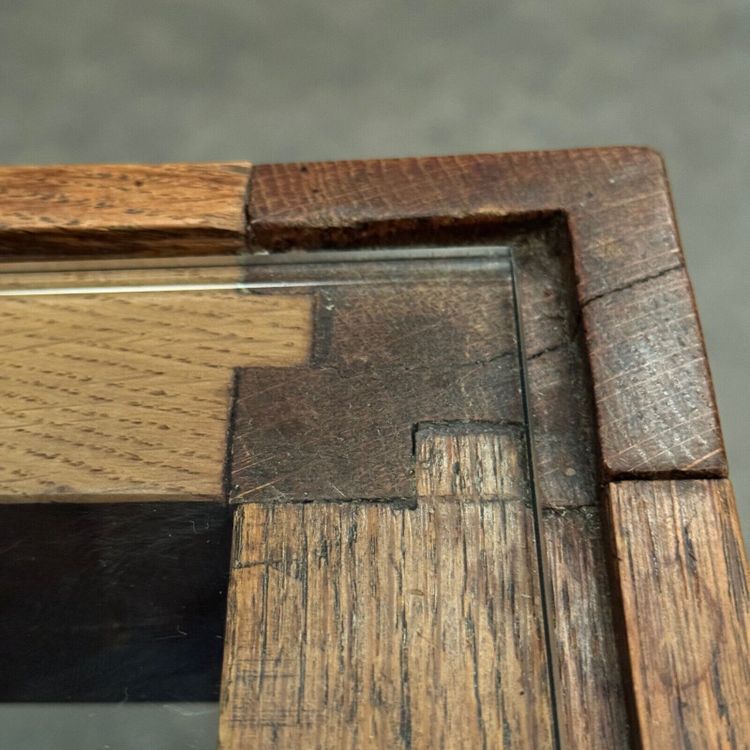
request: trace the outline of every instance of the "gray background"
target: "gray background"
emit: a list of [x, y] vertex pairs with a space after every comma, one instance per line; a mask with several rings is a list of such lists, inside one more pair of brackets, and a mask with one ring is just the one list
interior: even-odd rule
[[[750, 3], [727, 0], [576, 0], [505, 2], [315, 0], [255, 2], [235, 0], [99, 0], [95, 2], [43, 0], [0, 0], [0, 161], [8, 163], [223, 160], [283, 161], [513, 150], [619, 144], [648, 144], [662, 151], [667, 159], [688, 263], [698, 296], [745, 533], [750, 532], [750, 465], [744, 460], [750, 446], [750, 406], [745, 391], [750, 369], [750, 255], [748, 251], [750, 178]], [[202, 712], [190, 719], [191, 744], [183, 734], [186, 723], [173, 724], [174, 708], [140, 707], [141, 725], [163, 729], [128, 741], [120, 708], [95, 711], [101, 730], [85, 747], [209, 747], [214, 714]], [[41, 738], [2, 747], [66, 747], [61, 717], [49, 711], [49, 745]], [[38, 733], [46, 726], [16, 709], [1, 733], [21, 721]], [[172, 744], [165, 737], [170, 725], [176, 734]], [[70, 747], [84, 747], [71, 733]]]

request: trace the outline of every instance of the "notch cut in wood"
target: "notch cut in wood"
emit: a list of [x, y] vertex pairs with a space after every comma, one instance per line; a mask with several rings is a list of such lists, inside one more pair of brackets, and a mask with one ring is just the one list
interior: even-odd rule
[[486, 274], [458, 272], [456, 276], [407, 283], [385, 279], [357, 286], [329, 286], [316, 292], [315, 349], [308, 369], [242, 368], [239, 373], [233, 434], [231, 502], [286, 502], [347, 499], [380, 500], [391, 498], [412, 499], [417, 496], [411, 435], [415, 424], [435, 421], [519, 423], [523, 420], [511, 281], [505, 265]]

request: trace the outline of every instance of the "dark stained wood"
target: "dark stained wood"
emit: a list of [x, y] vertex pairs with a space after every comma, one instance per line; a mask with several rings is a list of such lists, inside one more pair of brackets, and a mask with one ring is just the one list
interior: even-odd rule
[[[612, 321], [603, 304], [592, 304], [670, 272], [684, 289], [691, 312], [677, 327], [644, 320], [643, 334], [661, 337], [659, 357], [652, 368], [631, 369], [611, 348], [608, 361], [591, 361], [599, 431], [609, 437], [601, 446], [602, 474], [613, 479], [655, 475], [726, 476], [726, 460], [711, 390], [707, 362], [685, 271], [662, 161], [656, 153], [641, 147], [449, 157], [255, 166], [249, 209], [251, 246], [280, 250], [295, 246], [309, 248], [422, 243], [469, 242], [498, 236], [509, 227], [527, 227], [546, 222], [561, 226], [570, 243], [575, 274], [577, 299], [587, 335], [608, 336]], [[705, 406], [699, 418], [674, 395], [674, 410], [664, 410], [658, 400], [684, 390], [705, 395]], [[651, 420], [630, 419], [608, 425], [611, 413], [651, 414]], [[654, 306], [668, 306], [669, 291], [662, 292], [656, 284]], [[670, 366], [686, 348], [697, 355], [683, 360], [678, 374]], [[630, 378], [631, 388], [613, 387], [617, 378]], [[632, 452], [635, 445], [645, 446], [640, 454]]]
[[628, 475], [652, 478], [684, 475], [699, 476], [716, 474], [717, 461], [724, 461], [719, 424], [715, 420], [710, 379], [693, 377], [695, 362], [704, 362], [703, 340], [690, 334], [699, 328], [687, 277], [682, 269], [675, 269], [643, 282], [592, 301], [586, 308], [598, 323], [587, 327], [587, 341], [595, 383], [600, 383], [598, 399], [600, 450], [608, 456], [607, 471], [609, 477]]
[[[511, 356], [516, 347], [509, 258], [504, 248], [494, 247], [434, 258], [420, 258], [406, 250], [386, 251], [379, 258], [365, 252], [333, 255], [324, 262], [315, 262], [317, 253], [303, 253], [296, 256], [294, 263], [279, 263], [279, 256], [248, 265], [245, 272], [246, 282], [284, 284], [283, 294], [309, 294], [310, 288], [298, 284], [314, 284], [317, 297], [316, 344], [313, 359], [317, 367], [342, 367], [399, 365], [408, 368], [474, 363], [500, 356]], [[269, 291], [256, 291], [256, 295], [268, 295]]]
[[622, 603], [624, 639], [629, 664], [635, 722], [643, 748], [743, 748], [750, 742], [750, 599], [748, 570], [731, 485], [727, 480], [627, 482], [610, 485], [608, 499], [616, 579]]
[[242, 368], [239, 373], [233, 435], [231, 500], [235, 502], [270, 500], [293, 501], [351, 499], [415, 499], [413, 432], [419, 423], [481, 421], [489, 424], [522, 422], [519, 369], [514, 327], [510, 278], [507, 273], [480, 279], [400, 284], [388, 282], [362, 286], [332, 286], [318, 293], [315, 338], [325, 337], [325, 344], [318, 344], [312, 369]]
[[576, 312], [571, 258], [563, 240], [553, 228], [545, 232], [529, 232], [519, 239], [515, 249], [525, 339], [530, 408], [535, 442], [535, 487], [538, 500], [544, 510], [541, 521], [547, 565], [550, 622], [558, 674], [557, 703], [561, 734], [566, 747], [618, 748], [628, 746], [628, 725], [623, 697], [623, 687], [614, 634], [603, 538], [599, 517], [599, 497], [593, 403], [580, 322]]
[[455, 421], [480, 420], [496, 423], [521, 420], [517, 372], [485, 363], [463, 367], [448, 367], [409, 371], [398, 367], [356, 369], [343, 373], [330, 369], [302, 371], [289, 369], [272, 370], [257, 368], [240, 370], [233, 437], [231, 502], [414, 498], [414, 480], [412, 436], [415, 425], [423, 421]]
[[[224, 670], [220, 738], [223, 749], [256, 747], [355, 748], [514, 747], [552, 747], [551, 715], [532, 515], [527, 506], [528, 484], [521, 495], [504, 496], [506, 479], [516, 492], [523, 487], [526, 470], [519, 431], [489, 433], [436, 427], [417, 434], [417, 485], [421, 491], [441, 493], [420, 498], [416, 510], [378, 503], [244, 504], [237, 509]], [[446, 477], [446, 465], [456, 466], [456, 479]], [[496, 465], [497, 473], [484, 470]]]
[[625, 706], [623, 684], [613, 624], [612, 608], [599, 509], [594, 506], [544, 511], [542, 525], [549, 583], [553, 641], [557, 655], [558, 677], [557, 703], [562, 735], [568, 747], [607, 750], [629, 747], [629, 729]]
[[595, 435], [590, 395], [579, 349], [580, 342], [575, 340], [528, 362], [529, 397], [536, 450], [536, 479], [537, 493], [543, 507], [552, 508], [588, 506], [597, 503], [597, 471]]
[[514, 243], [525, 339], [530, 408], [535, 442], [535, 487], [538, 500], [544, 510], [541, 522], [545, 552], [552, 640], [557, 659], [557, 707], [563, 747], [623, 748], [629, 745], [629, 731], [623, 696], [623, 686], [614, 633], [603, 535], [600, 522], [593, 398], [586, 365], [585, 347], [575, 301], [572, 264], [566, 243], [553, 228], [544, 232], [528, 232]]
[[243, 251], [245, 244], [245, 195], [250, 172], [249, 162], [209, 164], [123, 165], [92, 165], [0, 168], [0, 260], [75, 257], [118, 257], [230, 253]]
[[[246, 279], [252, 282], [314, 282], [328, 285], [317, 292], [313, 361], [316, 367], [350, 368], [400, 364], [406, 370], [456, 363], [491, 361], [503, 368], [515, 365], [515, 332], [510, 295], [506, 294], [510, 271], [499, 258], [445, 259], [429, 261], [351, 261], [351, 252], [337, 262], [257, 265], [248, 267]], [[580, 323], [576, 311], [570, 257], [556, 230], [528, 232], [513, 241], [521, 289], [521, 300], [530, 382], [530, 402], [535, 429], [538, 494], [545, 507], [594, 505], [598, 488], [593, 404]], [[351, 462], [341, 466], [342, 477], [351, 469]], [[362, 286], [334, 286], [346, 282], [366, 283]], [[263, 444], [272, 450], [273, 437]], [[398, 387], [388, 398], [398, 398]], [[258, 383], [258, 394], [264, 393], [262, 383]]]
[[528, 232], [514, 247], [517, 268], [519, 304], [523, 325], [528, 384], [528, 397], [535, 443], [536, 492], [542, 506], [548, 508], [579, 507], [597, 504], [598, 487], [594, 409], [584, 343], [575, 301], [571, 262], [567, 246], [554, 230], [543, 232]]
[[261, 165], [254, 166], [249, 208], [251, 239], [257, 246], [274, 249], [294, 248], [351, 247], [441, 241], [446, 237], [471, 239], [474, 233], [510, 222], [523, 226], [542, 218], [568, 213], [582, 302], [682, 263], [662, 159], [652, 150], [632, 147], [438, 157]]
[[[522, 419], [519, 399], [516, 342], [508, 270], [499, 270], [497, 261], [465, 261], [327, 263], [287, 266], [255, 266], [248, 269], [248, 281], [299, 281], [303, 279], [329, 284], [317, 292], [313, 365], [320, 370], [307, 377], [263, 369], [242, 372], [235, 436], [235, 496], [240, 497], [246, 489], [262, 488], [265, 497], [289, 497], [276, 482], [314, 465], [322, 484], [316, 491], [309, 480], [301, 480], [308, 498], [328, 499], [341, 496], [342, 482], [361, 491], [367, 487], [365, 476], [379, 484], [370, 486], [366, 497], [414, 496], [407, 451], [410, 423], [434, 419], [469, 418], [508, 422]], [[575, 507], [595, 504], [597, 488], [593, 410], [579, 324], [571, 298], [568, 259], [553, 233], [529, 233], [520, 244], [518, 258], [530, 385], [530, 398], [536, 441], [538, 495], [545, 507]], [[484, 413], [455, 412], [444, 387], [452, 378], [457, 381], [455, 393], [468, 405], [478, 399], [482, 388], [496, 387], [499, 395], [512, 394]], [[445, 403], [445, 411], [426, 409], [414, 392], [423, 381], [441, 389], [435, 392], [436, 406]], [[472, 374], [478, 363], [488, 363], [480, 380]], [[407, 478], [406, 482], [386, 484], [381, 476]], [[368, 283], [361, 286], [335, 286], [351, 280]], [[445, 366], [452, 363], [461, 366], [452, 375]], [[477, 386], [468, 389], [464, 374]], [[295, 490], [289, 499], [305, 499]], [[261, 499], [253, 492], [246, 499]]]
[[344, 369], [363, 367], [400, 366], [407, 370], [478, 364], [504, 358], [512, 360], [516, 350], [510, 279], [508, 275], [493, 274], [488, 278], [457, 278], [447, 272], [441, 281], [401, 284], [377, 284], [372, 287], [341, 287], [322, 292], [318, 307], [331, 311], [328, 352], [317, 357], [317, 366]]

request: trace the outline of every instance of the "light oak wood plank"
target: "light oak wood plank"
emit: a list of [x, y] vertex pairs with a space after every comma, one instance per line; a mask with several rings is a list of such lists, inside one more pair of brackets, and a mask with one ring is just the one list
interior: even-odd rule
[[[237, 509], [223, 681], [220, 740], [221, 748], [411, 748], [552, 747], [552, 724], [532, 514], [527, 505], [528, 484], [521, 495], [506, 494], [506, 482], [521, 488], [525, 474], [519, 431], [459, 435], [450, 427], [417, 435], [417, 487], [439, 494], [422, 496], [414, 509], [379, 503], [245, 504]], [[447, 465], [458, 478], [450, 484], [442, 468]]]
[[744, 748], [750, 745], [750, 600], [747, 564], [738, 525], [731, 484], [726, 480], [685, 480], [679, 481], [627, 482], [610, 485], [608, 498], [618, 583], [622, 602], [626, 647], [630, 666], [637, 727], [643, 748]]
[[4, 260], [27, 260], [66, 257], [122, 257], [240, 252], [245, 248], [245, 196], [250, 173], [249, 162], [229, 163], [138, 165], [82, 165], [0, 168], [0, 258]]
[[309, 359], [312, 319], [312, 300], [307, 295], [260, 297], [229, 291], [200, 291], [192, 292], [54, 295], [0, 298], [0, 399], [4, 405], [0, 421], [0, 501], [108, 501], [222, 499], [233, 367], [242, 366], [287, 367], [303, 364]]

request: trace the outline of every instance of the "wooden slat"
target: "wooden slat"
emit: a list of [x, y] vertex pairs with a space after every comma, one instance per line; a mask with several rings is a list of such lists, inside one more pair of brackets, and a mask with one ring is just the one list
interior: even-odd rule
[[625, 706], [623, 685], [614, 631], [610, 590], [606, 567], [602, 531], [597, 507], [568, 508], [544, 511], [542, 524], [549, 582], [552, 629], [557, 659], [559, 677], [557, 699], [562, 735], [569, 748], [590, 748], [594, 750], [611, 750], [629, 747], [629, 729]]
[[247, 162], [207, 164], [121, 165], [86, 165], [0, 168], [0, 260], [94, 256], [126, 257], [142, 255], [174, 255], [240, 252], [245, 248], [245, 195], [251, 167]]
[[[466, 434], [429, 432], [418, 439], [418, 488], [439, 494], [419, 498], [417, 509], [378, 504], [244, 504], [237, 509], [224, 671], [220, 733], [222, 748], [408, 748], [513, 746], [543, 748], [552, 746], [551, 715], [533, 531], [518, 432]], [[457, 478], [449, 481], [443, 467], [452, 466]], [[523, 495], [505, 494], [508, 487], [523, 488]]]
[[[726, 476], [726, 462], [702, 340], [683, 260], [661, 157], [646, 148], [616, 148], [449, 157], [254, 166], [249, 206], [251, 241], [256, 246], [278, 250], [293, 247], [352, 247], [372, 245], [460, 242], [497, 238], [508, 225], [527, 228], [543, 220], [560, 226], [572, 249], [578, 303], [587, 334], [609, 341], [591, 362], [600, 434], [606, 437], [601, 446], [602, 474], [613, 479], [679, 474], [698, 477]], [[651, 365], [632, 368], [620, 352], [632, 342], [615, 325], [628, 312], [627, 290], [635, 291], [653, 279], [649, 300], [655, 310], [642, 324], [645, 348], [658, 339]], [[677, 325], [660, 317], [671, 303], [677, 286], [686, 312]], [[624, 312], [613, 317], [610, 310], [620, 306]], [[682, 391], [692, 394], [690, 400], [680, 400]], [[668, 273], [673, 282], [657, 278]], [[651, 415], [641, 421], [631, 415]], [[627, 379], [631, 388], [619, 387]]]
[[138, 292], [0, 297], [0, 400], [4, 403], [0, 420], [0, 502], [174, 500], [222, 499], [233, 367], [245, 365], [288, 367], [307, 362], [311, 348], [312, 298], [302, 295], [259, 298], [228, 291], [199, 291], [191, 292]]
[[744, 748], [750, 741], [750, 601], [748, 569], [738, 525], [731, 484], [725, 480], [687, 481], [627, 482], [610, 485], [608, 498], [617, 578], [622, 604], [627, 655], [629, 659], [636, 724], [643, 748]]
[[254, 165], [249, 207], [250, 225], [254, 242], [268, 248], [387, 245], [395, 241], [438, 239], [446, 235], [468, 239], [476, 232], [511, 221], [529, 220], [565, 211], [576, 217], [571, 228], [584, 301], [682, 263], [662, 160], [658, 154], [643, 148], [611, 148], [356, 161]]

